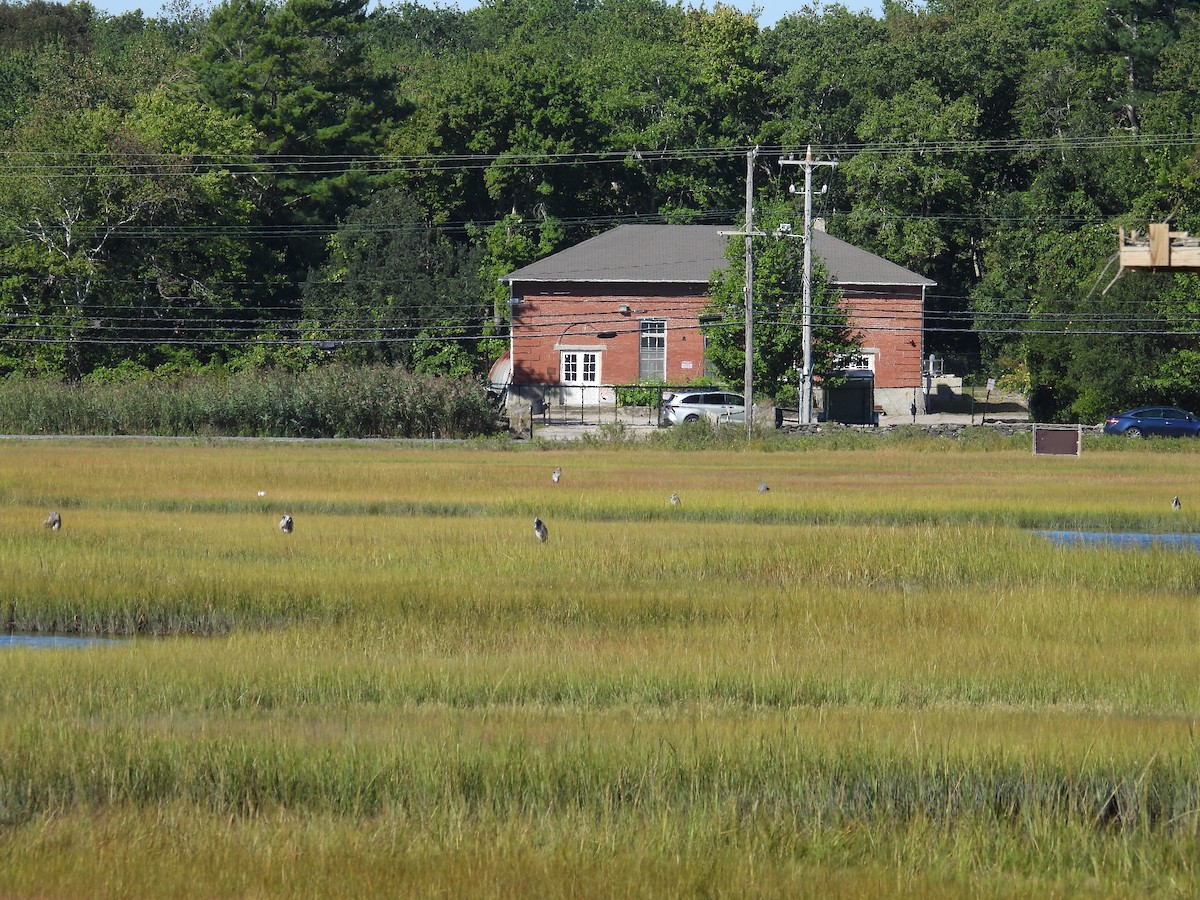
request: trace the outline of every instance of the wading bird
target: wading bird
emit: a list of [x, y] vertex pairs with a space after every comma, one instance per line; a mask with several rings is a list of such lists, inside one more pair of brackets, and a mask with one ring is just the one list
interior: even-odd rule
[[285, 533], [292, 533], [294, 528], [294, 523], [292, 517], [288, 514], [284, 514], [279, 523], [280, 530]]
[[1172, 508], [1175, 510], [1181, 510], [1181, 504], [1178, 496], [1174, 496], [1172, 503]]
[[557, 484], [560, 480], [562, 473], [561, 467], [556, 467], [552, 472], [551, 478], [553, 483]]
[[764, 482], [760, 482], [757, 489], [757, 493], [765, 493], [770, 491], [770, 487]]
[[46, 528], [56, 531], [60, 530], [62, 523], [61, 515], [56, 511], [51, 511], [43, 524]]
[[545, 542], [548, 537], [548, 528], [539, 517], [535, 517], [533, 526], [534, 528], [534, 532], [539, 542]]
[[671, 505], [676, 506], [680, 505], [680, 499], [677, 493], [672, 493], [669, 498]]

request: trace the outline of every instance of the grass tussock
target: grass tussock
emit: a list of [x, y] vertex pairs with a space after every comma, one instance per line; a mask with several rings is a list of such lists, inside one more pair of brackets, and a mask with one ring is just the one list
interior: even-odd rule
[[[1196, 553], [1057, 547], [1029, 532], [1032, 526], [1194, 531], [1186, 454], [1102, 453], [1075, 460], [1033, 460], [1024, 449], [940, 454], [897, 444], [866, 453], [627, 447], [617, 434], [610, 445], [493, 452], [483, 446], [11, 441], [0, 458], [0, 596], [10, 629], [136, 636], [85, 650], [0, 650], [0, 892], [9, 895], [360, 895], [529, 893], [554, 896], [804, 893], [816, 878], [833, 896], [1192, 893], [1196, 886], [1200, 759], [1195, 736], [1200, 684]], [[59, 533], [40, 527], [50, 507], [64, 515]], [[533, 539], [534, 514], [551, 527], [545, 545]], [[292, 535], [276, 528], [283, 511], [296, 518]]]

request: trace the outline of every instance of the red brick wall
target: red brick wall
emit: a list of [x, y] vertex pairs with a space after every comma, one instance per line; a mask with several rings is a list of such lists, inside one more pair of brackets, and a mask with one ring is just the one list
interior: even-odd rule
[[[601, 353], [600, 382], [609, 385], [629, 384], [637, 381], [640, 343], [640, 321], [645, 318], [666, 319], [666, 382], [674, 384], [686, 383], [704, 375], [703, 341], [698, 318], [708, 299], [683, 287], [662, 286], [662, 295], [647, 296], [647, 285], [614, 285], [597, 289], [591, 285], [556, 285], [553, 293], [536, 285], [516, 285], [513, 292], [523, 300], [513, 308], [514, 385], [559, 383], [560, 348], [596, 350]], [[922, 294], [897, 292], [882, 296], [877, 290], [845, 290], [844, 298], [851, 327], [860, 335], [863, 348], [878, 351], [874, 362], [877, 388], [918, 387], [921, 382], [923, 303]]]
[[919, 295], [897, 293], [882, 297], [877, 291], [866, 295], [844, 289], [843, 296], [851, 328], [857, 332], [864, 350], [878, 350], [875, 359], [875, 384], [877, 388], [918, 387], [921, 382], [923, 347], [923, 298]]
[[561, 292], [549, 293], [519, 288], [513, 292], [524, 299], [513, 309], [514, 384], [559, 383], [560, 347], [601, 351], [601, 383], [612, 385], [629, 384], [638, 381], [641, 319], [666, 319], [666, 380], [670, 383], [686, 383], [703, 375], [703, 338], [699, 329], [699, 314], [707, 304], [707, 297], [680, 291], [668, 296], [651, 296], [616, 287], [591, 295], [586, 287], [572, 286]]

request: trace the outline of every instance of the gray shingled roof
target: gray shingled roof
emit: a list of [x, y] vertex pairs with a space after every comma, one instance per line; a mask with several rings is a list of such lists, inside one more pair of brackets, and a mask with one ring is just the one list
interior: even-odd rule
[[[707, 284], [712, 271], [726, 266], [725, 252], [736, 225], [645, 225], [631, 224], [618, 227], [505, 275], [500, 279], [503, 283], [528, 282], [686, 283]], [[889, 261], [821, 231], [813, 231], [813, 249], [837, 284], [908, 286], [933, 286], [934, 282]]]

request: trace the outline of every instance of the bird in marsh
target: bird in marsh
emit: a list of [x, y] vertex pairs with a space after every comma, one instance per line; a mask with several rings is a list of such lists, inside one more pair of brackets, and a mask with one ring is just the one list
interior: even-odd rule
[[1181, 510], [1181, 504], [1178, 496], [1174, 496], [1172, 503], [1172, 508], [1175, 510]]
[[279, 527], [282, 532], [289, 534], [293, 532], [294, 524], [292, 517], [288, 514], [284, 514], [279, 523]]
[[669, 499], [671, 506], [679, 506], [681, 502], [679, 497], [677, 493], [672, 493]]
[[533, 524], [534, 532], [539, 542], [545, 542], [548, 537], [548, 529], [544, 522], [536, 516]]
[[765, 481], [759, 484], [757, 488], [757, 493], [765, 493], [771, 490]]
[[562, 473], [561, 467], [557, 467], [552, 471], [551, 478], [552, 482], [556, 484], [560, 481]]
[[59, 531], [62, 525], [62, 519], [60, 515], [57, 511], [51, 511], [43, 523], [43, 526], [53, 531]]

